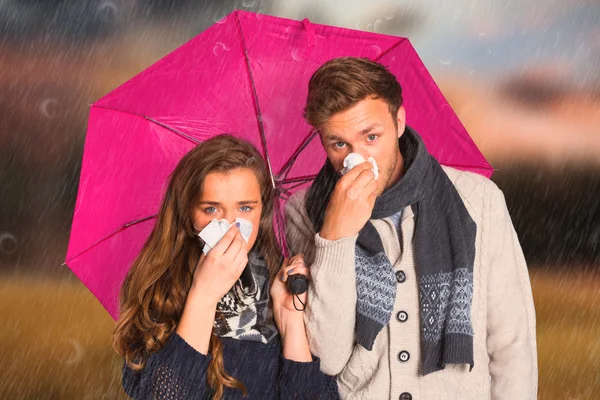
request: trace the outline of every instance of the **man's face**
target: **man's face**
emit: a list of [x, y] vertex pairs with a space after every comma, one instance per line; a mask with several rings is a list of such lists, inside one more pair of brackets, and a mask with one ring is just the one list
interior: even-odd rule
[[366, 98], [347, 110], [333, 115], [321, 128], [321, 140], [328, 157], [337, 172], [343, 168], [343, 160], [349, 153], [357, 153], [363, 156], [365, 160], [372, 156], [378, 164], [380, 175], [378, 181], [378, 196], [387, 188], [392, 185], [399, 176], [399, 171], [402, 166], [398, 143], [398, 139], [405, 130], [405, 112], [402, 106], [399, 110], [396, 118], [398, 129], [395, 124], [387, 103], [381, 99]]

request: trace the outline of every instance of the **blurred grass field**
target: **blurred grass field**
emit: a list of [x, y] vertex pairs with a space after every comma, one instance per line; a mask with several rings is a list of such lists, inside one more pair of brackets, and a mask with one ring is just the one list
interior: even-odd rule
[[[89, 292], [73, 277], [58, 279], [34, 277], [1, 277], [0, 282], [0, 365], [0, 399], [75, 399], [82, 400], [103, 399], [127, 399], [121, 388], [120, 377], [121, 360], [111, 349], [111, 336], [114, 323], [108, 314]], [[539, 398], [544, 400], [565, 399], [600, 399], [600, 277], [586, 272], [563, 272], [532, 269], [531, 277], [537, 314], [537, 329], [540, 382]]]

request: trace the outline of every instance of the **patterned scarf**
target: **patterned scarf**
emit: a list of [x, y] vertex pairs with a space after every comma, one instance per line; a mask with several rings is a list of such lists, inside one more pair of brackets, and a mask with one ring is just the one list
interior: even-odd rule
[[221, 298], [217, 305], [217, 316], [214, 323], [214, 332], [217, 336], [234, 338], [239, 340], [258, 341], [266, 344], [277, 335], [278, 331], [273, 321], [269, 308], [269, 272], [265, 260], [256, 252], [250, 252], [248, 256], [248, 264], [239, 279], [226, 295]]
[[[411, 206], [416, 218], [413, 240], [417, 277], [419, 286], [421, 326], [421, 353], [424, 375], [443, 369], [446, 364], [459, 364], [466, 363], [473, 367], [473, 332], [470, 315], [473, 292], [473, 270], [475, 247], [476, 226], [465, 207], [460, 196], [438, 162], [428, 153], [422, 140], [416, 132], [407, 126], [399, 141], [400, 150], [405, 162], [405, 174], [400, 180], [378, 197], [370, 219], [382, 219], [398, 214], [407, 206]], [[389, 323], [394, 305], [397, 285], [394, 270], [385, 252], [378, 232], [369, 221], [359, 233], [355, 253], [355, 264], [357, 287], [357, 300], [355, 338], [358, 343], [368, 350], [372, 350], [373, 343], [379, 332]], [[307, 213], [317, 233], [322, 227], [325, 210], [339, 177], [330, 162], [326, 161], [309, 191], [306, 203]], [[403, 232], [399, 232], [401, 246]]]

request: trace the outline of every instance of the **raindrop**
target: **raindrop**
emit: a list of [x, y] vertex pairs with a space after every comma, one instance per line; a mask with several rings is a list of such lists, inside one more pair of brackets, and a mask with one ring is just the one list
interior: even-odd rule
[[487, 49], [487, 54], [491, 56], [492, 54], [492, 50], [491, 49]]
[[372, 31], [374, 26], [374, 24], [370, 23], [369, 23], [366, 28], [367, 31]]
[[213, 18], [213, 21], [218, 24], [222, 24], [226, 22], [227, 20], [227, 15], [220, 17], [219, 15], [215, 15]]
[[98, 7], [96, 13], [102, 21], [107, 22], [111, 22], [115, 20], [118, 10], [117, 5], [112, 1], [106, 0], [101, 3]]
[[256, 15], [256, 18], [260, 20], [261, 18], [262, 20], [262, 16], [264, 13], [264, 9], [260, 9], [262, 10], [257, 11], [255, 15]]
[[440, 59], [442, 58], [438, 59], [438, 60], [442, 65], [446, 65], [447, 66], [451, 64], [452, 63], [452, 59]]
[[285, 31], [282, 38], [285, 40], [287, 40], [290, 36], [291, 30], [291, 26], [288, 26], [285, 30]]
[[58, 100], [55, 98], [46, 98], [40, 102], [39, 109], [40, 111], [45, 117], [50, 118], [56, 118], [58, 115]]
[[257, 1], [255, 0], [243, 0], [242, 3], [243, 6], [247, 8], [249, 8], [255, 5]]
[[17, 248], [17, 242], [16, 237], [12, 234], [8, 232], [2, 232], [4, 233], [0, 233], [0, 252], [4, 253], [9, 255], [15, 252]]
[[382, 52], [381, 48], [379, 46], [375, 45], [371, 45], [369, 48], [371, 55], [370, 53], [370, 57], [375, 58], [379, 56]]
[[487, 36], [485, 32], [480, 32], [478, 35], [478, 37], [482, 39], [485, 38], [487, 37], [485, 36]]
[[374, 31], [377, 32], [381, 32], [381, 30], [383, 27], [384, 22], [381, 20], [377, 20], [374, 25]]
[[85, 350], [83, 346], [80, 341], [74, 339], [68, 338], [70, 339], [65, 339], [73, 346], [73, 353], [71, 357], [64, 361], [64, 365], [70, 366], [79, 364], [84, 358], [85, 354]]
[[300, 49], [297, 48], [293, 50], [291, 54], [293, 59], [296, 61], [306, 61], [306, 57], [303, 53], [301, 49]]
[[225, 44], [221, 42], [217, 42], [213, 49], [213, 54], [214, 52], [215, 56], [219, 56], [225, 52], [230, 50], [230, 48], [225, 45]]
[[394, 14], [392, 13], [393, 14], [386, 15], [385, 18], [386, 20], [390, 20], [394, 18]]

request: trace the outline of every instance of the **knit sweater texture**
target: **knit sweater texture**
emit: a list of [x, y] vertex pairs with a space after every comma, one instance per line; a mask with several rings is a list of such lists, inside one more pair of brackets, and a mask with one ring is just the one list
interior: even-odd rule
[[527, 267], [502, 194], [493, 182], [477, 174], [444, 167], [446, 173], [455, 186], [477, 227], [471, 319], [474, 333], [474, 367], [471, 372], [468, 365], [447, 365], [443, 370], [423, 376], [420, 357], [421, 351], [419, 297], [413, 240], [415, 217], [408, 206], [400, 214], [390, 218], [371, 220], [382, 240], [385, 252], [394, 268], [398, 283], [392, 319], [377, 337], [372, 352], [357, 344], [354, 336], [356, 301], [355, 250], [357, 235], [333, 241], [323, 239], [313, 229], [305, 208], [306, 190], [296, 193], [286, 205], [287, 240], [293, 254], [303, 253], [312, 275], [305, 315], [311, 351], [321, 359], [321, 368], [324, 373], [336, 376], [341, 396], [345, 399], [390, 399], [437, 400], [466, 399], [523, 400], [537, 398], [537, 364], [535, 311]]
[[[224, 391], [223, 399], [258, 399], [262, 400], [279, 399], [312, 399], [335, 400], [339, 398], [336, 382], [333, 377], [327, 376], [320, 371], [320, 362], [317, 358], [312, 362], [296, 362], [283, 358], [280, 338], [277, 336], [268, 343], [246, 341], [229, 338], [222, 338], [224, 367], [226, 372], [243, 383], [248, 391], [248, 396], [244, 398], [240, 390], [228, 388]], [[167, 341], [164, 347], [150, 357], [145, 368], [139, 372], [133, 371], [124, 363], [122, 373], [122, 382], [125, 392], [133, 399], [177, 400], [212, 399], [213, 389], [207, 384], [206, 373], [211, 359], [211, 355], [205, 355], [195, 350], [178, 334], [174, 333]]]

